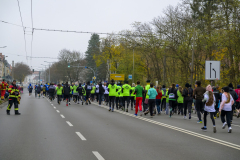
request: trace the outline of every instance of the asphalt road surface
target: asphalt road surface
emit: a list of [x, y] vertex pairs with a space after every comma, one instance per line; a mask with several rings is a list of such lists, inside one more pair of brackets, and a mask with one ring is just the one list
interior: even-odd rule
[[208, 128], [207, 132], [200, 131], [203, 124], [197, 124], [197, 119], [195, 113], [191, 120], [184, 120], [182, 116], [174, 115], [170, 118], [166, 115], [155, 116], [151, 119], [149, 115], [141, 117], [134, 117], [134, 110], [127, 113], [122, 111], [109, 112], [107, 105], [98, 106], [96, 102], [89, 105], [84, 105], [72, 103], [69, 107], [63, 102], [58, 106], [56, 99], [52, 102], [45, 98], [35, 98], [34, 95], [30, 96], [24, 92], [19, 109], [22, 115], [18, 116], [14, 115], [14, 108], [12, 108], [10, 116], [6, 115], [6, 106], [0, 109], [0, 160], [105, 160], [164, 160], [213, 159], [223, 160], [221, 159], [236, 160], [240, 158], [240, 120], [234, 117], [233, 124], [233, 133], [227, 133], [227, 128], [222, 130], [222, 124], [219, 118], [216, 119], [217, 133], [213, 133], [212, 128], [212, 122], [208, 118]]

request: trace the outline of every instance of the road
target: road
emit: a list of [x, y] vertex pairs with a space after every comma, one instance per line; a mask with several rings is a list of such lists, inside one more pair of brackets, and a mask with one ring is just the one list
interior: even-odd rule
[[103, 105], [100, 108], [96, 103], [89, 105], [73, 104], [67, 107], [64, 103], [58, 105], [56, 100], [51, 102], [45, 98], [38, 99], [25, 93], [23, 93], [19, 111], [23, 114], [17, 117], [13, 113], [13, 107], [10, 116], [6, 115], [6, 106], [0, 109], [0, 160], [83, 160], [157, 160], [161, 159], [168, 160], [176, 159], [180, 160], [193, 159], [230, 159], [232, 160], [239, 159], [240, 153], [240, 119], [234, 118], [233, 125], [233, 131], [230, 135], [226, 130], [221, 129], [222, 124], [219, 119], [216, 119], [217, 133], [212, 133], [212, 125], [210, 119], [208, 119], [208, 132], [201, 131], [202, 124], [197, 124], [196, 114], [191, 120], [184, 120], [182, 116], [174, 115], [171, 119], [166, 115], [154, 116], [154, 119], [149, 116], [135, 117], [132, 110], [128, 113], [120, 111], [109, 112], [107, 107]]

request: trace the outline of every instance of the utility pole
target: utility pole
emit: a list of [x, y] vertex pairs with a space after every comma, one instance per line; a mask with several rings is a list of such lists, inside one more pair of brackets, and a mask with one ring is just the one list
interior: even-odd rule
[[14, 66], [14, 61], [12, 61], [12, 80], [14, 80], [14, 68], [13, 70]]
[[134, 47], [133, 49], [133, 72], [132, 79], [132, 83], [134, 83]]
[[40, 75], [41, 71], [39, 71], [39, 85], [40, 83]]

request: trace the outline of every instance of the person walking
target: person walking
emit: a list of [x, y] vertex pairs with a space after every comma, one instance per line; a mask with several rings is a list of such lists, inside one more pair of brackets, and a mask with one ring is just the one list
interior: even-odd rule
[[78, 83], [75, 83], [74, 87], [73, 85], [73, 100], [76, 104], [78, 102], [79, 105], [78, 98], [79, 100], [79, 94], [77, 90], [79, 86], [78, 87]]
[[237, 112], [236, 115], [237, 113], [237, 118], [239, 118], [240, 114], [240, 85], [237, 85], [237, 89], [235, 89], [236, 94], [238, 95], [238, 99], [236, 101], [236, 108]]
[[60, 106], [62, 94], [63, 86], [62, 88], [61, 84], [58, 84], [56, 88], [57, 100], [57, 101]]
[[7, 110], [6, 111], [7, 115], [10, 115], [10, 111], [13, 104], [14, 104], [15, 111], [15, 115], [21, 115], [21, 113], [19, 113], [19, 110], [18, 105], [19, 101], [21, 98], [20, 93], [17, 86], [16, 85], [16, 80], [13, 80], [12, 85], [11, 84], [8, 88], [9, 97]]
[[144, 89], [143, 88], [140, 84], [140, 81], [137, 81], [137, 86], [136, 86], [134, 91], [132, 92], [135, 92], [136, 97], [135, 110], [135, 114], [133, 115], [137, 116], [138, 112], [138, 108], [139, 108], [140, 114], [141, 117], [142, 115], [142, 101]]
[[69, 98], [71, 88], [70, 87], [68, 84], [68, 82], [66, 82], [63, 88], [64, 99], [66, 99], [66, 106], [68, 106]]
[[130, 95], [131, 106], [131, 110], [133, 110], [133, 106], [135, 106], [135, 93], [134, 95], [135, 87], [135, 83], [133, 83], [132, 86], [131, 91], [132, 89], [131, 97]]
[[30, 96], [31, 96], [33, 88], [31, 84], [31, 82], [28, 87], [29, 95]]
[[121, 84], [120, 81], [117, 85], [116, 99], [116, 109], [118, 110], [122, 105], [120, 100], [121, 88]]
[[157, 91], [158, 95], [156, 97], [156, 101], [157, 111], [158, 113], [156, 114], [160, 115], [162, 110], [162, 107], [160, 108], [161, 101], [162, 97], [162, 93], [161, 86], [157, 86]]
[[109, 95], [108, 86], [109, 84], [104, 83], [104, 91], [105, 89], [104, 94], [104, 98], [106, 105], [108, 105], [109, 99]]
[[[126, 109], [126, 113], [127, 112], [128, 112], [130, 97], [131, 86], [128, 84], [128, 81], [125, 81], [125, 83], [122, 87], [123, 99], [123, 106], [124, 110]], [[127, 109], [126, 107], [125, 109], [125, 103], [127, 103]]]
[[168, 91], [169, 101], [170, 115], [170, 117], [173, 115], [174, 111], [176, 108], [176, 102], [178, 98], [177, 95], [177, 90], [174, 83], [173, 83], [171, 87]]
[[156, 97], [158, 94], [156, 90], [153, 85], [153, 83], [150, 84], [150, 89], [148, 91], [148, 93], [147, 93], [149, 97], [149, 102], [148, 100], [149, 106], [150, 116], [152, 119], [154, 115], [153, 112], [154, 107], [155, 109]]
[[213, 87], [213, 92], [214, 96], [216, 99], [215, 104], [215, 108], [214, 119], [216, 119], [216, 117], [219, 117], [218, 110], [219, 110], [218, 107], [221, 100], [221, 97], [219, 92], [216, 87]]
[[193, 97], [192, 99], [193, 95], [193, 91], [190, 87], [189, 83], [187, 83], [186, 82], [185, 87], [183, 91], [183, 94], [182, 94], [184, 98], [184, 104], [183, 102], [184, 108], [184, 119], [187, 119], [186, 115], [187, 113], [187, 109], [188, 111], [188, 116], [189, 114], [188, 118], [191, 119], [191, 115], [192, 109]]
[[177, 95], [178, 99], [177, 97], [178, 107], [178, 116], [180, 113], [183, 117], [183, 106], [184, 100], [183, 93], [183, 89], [180, 85], [177, 91]]
[[98, 97], [99, 103], [99, 105], [100, 107], [103, 100], [103, 96], [105, 91], [104, 86], [100, 81], [99, 86], [99, 95], [98, 93], [99, 99]]
[[212, 93], [212, 89], [211, 85], [208, 85], [206, 88], [206, 92], [204, 94], [204, 99], [202, 101], [207, 103], [205, 103], [204, 112], [204, 127], [200, 128], [204, 131], [207, 131], [207, 116], [210, 112], [210, 117], [212, 121], [213, 125], [213, 132], [216, 133], [216, 129], [214, 115], [216, 111], [215, 110], [215, 101], [216, 101], [213, 91]]
[[200, 81], [196, 81], [196, 83], [197, 87], [195, 89], [193, 93], [193, 96], [196, 100], [196, 108], [197, 114], [199, 121], [196, 123], [202, 123], [201, 113], [203, 113], [203, 105], [204, 105], [202, 101], [204, 97], [203, 96], [203, 95], [206, 91], [206, 89], [202, 87], [201, 88], [201, 83]]
[[[220, 105], [219, 111], [221, 114], [221, 120], [223, 124], [222, 129], [225, 129], [226, 125], [228, 125], [228, 133], [231, 133], [232, 132], [231, 123], [231, 119], [232, 105], [234, 104], [234, 100], [233, 98], [229, 92], [229, 87], [225, 87], [223, 88], [224, 92], [222, 95], [222, 101]], [[226, 119], [225, 121], [225, 117], [226, 115]], [[227, 123], [226, 121], [227, 119]]]
[[111, 84], [108, 85], [109, 97], [109, 111], [113, 110], [111, 111], [114, 112], [114, 103], [116, 95], [118, 90], [118, 86], [115, 84], [113, 78], [111, 81]]
[[91, 87], [89, 80], [87, 83], [87, 85], [86, 83], [84, 90], [85, 88], [86, 96], [86, 105], [91, 104], [90, 97], [92, 89], [92, 85]]

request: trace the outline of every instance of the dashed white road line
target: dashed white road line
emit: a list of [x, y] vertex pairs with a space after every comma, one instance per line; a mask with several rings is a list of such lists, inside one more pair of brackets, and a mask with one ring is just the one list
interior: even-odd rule
[[74, 126], [68, 121], [65, 122], [70, 126]]
[[94, 151], [92, 151], [95, 156], [96, 156], [98, 160], [106, 160], [98, 153], [100, 152]]
[[55, 110], [59, 113], [61, 111], [57, 110]]
[[56, 109], [56, 107], [52, 107], [55, 109]]
[[61, 114], [60, 116], [63, 118], [65, 118], [64, 115]]
[[80, 138], [82, 140], [86, 141], [86, 139], [80, 132], [76, 132], [76, 133]]

